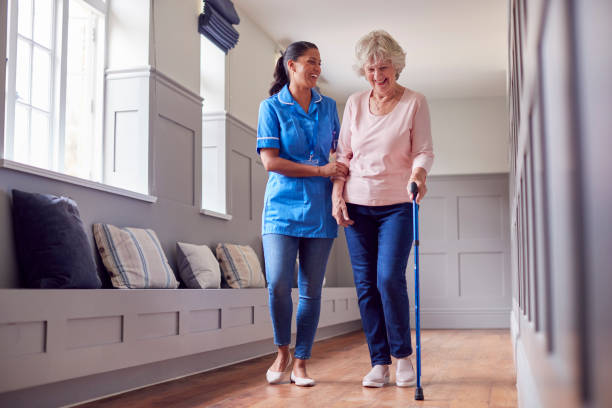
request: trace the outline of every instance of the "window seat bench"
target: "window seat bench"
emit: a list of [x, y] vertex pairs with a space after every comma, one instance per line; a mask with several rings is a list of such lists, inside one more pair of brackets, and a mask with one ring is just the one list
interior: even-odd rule
[[[272, 344], [272, 329], [269, 315], [267, 289], [108, 289], [90, 290], [68, 289], [54, 290], [0, 289], [0, 403], [2, 394], [39, 386], [208, 352], [265, 340]], [[324, 287], [319, 328], [358, 321], [360, 316], [354, 287]], [[297, 308], [298, 294], [295, 288], [292, 293], [294, 305], [294, 317], [292, 333], [295, 333], [295, 313]]]

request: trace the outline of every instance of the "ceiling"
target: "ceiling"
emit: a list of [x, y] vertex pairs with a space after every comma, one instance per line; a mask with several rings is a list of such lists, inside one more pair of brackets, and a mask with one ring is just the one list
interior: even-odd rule
[[326, 94], [342, 101], [353, 92], [367, 88], [368, 84], [352, 70], [355, 43], [363, 35], [374, 29], [385, 29], [397, 40], [407, 53], [406, 67], [402, 73], [399, 82], [403, 85], [423, 93], [430, 99], [504, 96], [506, 87], [507, 49], [507, 0], [382, 0], [377, 2], [372, 0], [320, 0], [300, 1], [274, 0], [233, 0], [240, 13], [247, 16], [283, 48], [293, 41], [304, 40], [314, 42], [319, 48], [323, 62], [320, 86]]

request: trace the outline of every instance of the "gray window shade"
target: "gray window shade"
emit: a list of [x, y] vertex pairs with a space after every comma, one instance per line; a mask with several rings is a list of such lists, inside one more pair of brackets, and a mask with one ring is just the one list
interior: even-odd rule
[[238, 24], [240, 20], [234, 8], [233, 3], [229, 0], [209, 0], [204, 2], [203, 13], [199, 16], [198, 27], [198, 31], [226, 53], [237, 44], [239, 36], [238, 31], [234, 29], [233, 24]]

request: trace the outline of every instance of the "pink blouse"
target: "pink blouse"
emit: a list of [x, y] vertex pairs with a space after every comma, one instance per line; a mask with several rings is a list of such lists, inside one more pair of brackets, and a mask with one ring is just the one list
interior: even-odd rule
[[346, 104], [337, 149], [337, 160], [347, 165], [349, 169], [344, 188], [344, 200], [349, 203], [371, 206], [390, 205], [409, 201], [408, 182], [413, 168], [422, 167], [429, 173], [434, 159], [428, 106], [424, 95], [406, 88], [401, 99], [390, 113], [378, 116], [371, 113], [369, 107], [369, 98], [371, 91], [358, 92], [350, 96]]

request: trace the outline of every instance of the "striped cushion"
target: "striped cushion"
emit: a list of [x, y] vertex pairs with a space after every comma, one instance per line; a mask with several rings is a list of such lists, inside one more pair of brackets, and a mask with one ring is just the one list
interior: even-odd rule
[[110, 275], [113, 286], [117, 288], [177, 288], [179, 284], [170, 266], [154, 231], [149, 229], [129, 228], [121, 228], [108, 224], [94, 224], [93, 229], [96, 243], [103, 262]]
[[217, 257], [220, 263], [222, 276], [225, 282], [232, 288], [250, 288], [265, 287], [265, 279], [257, 256], [251, 247], [225, 243], [219, 243], [216, 249]]

